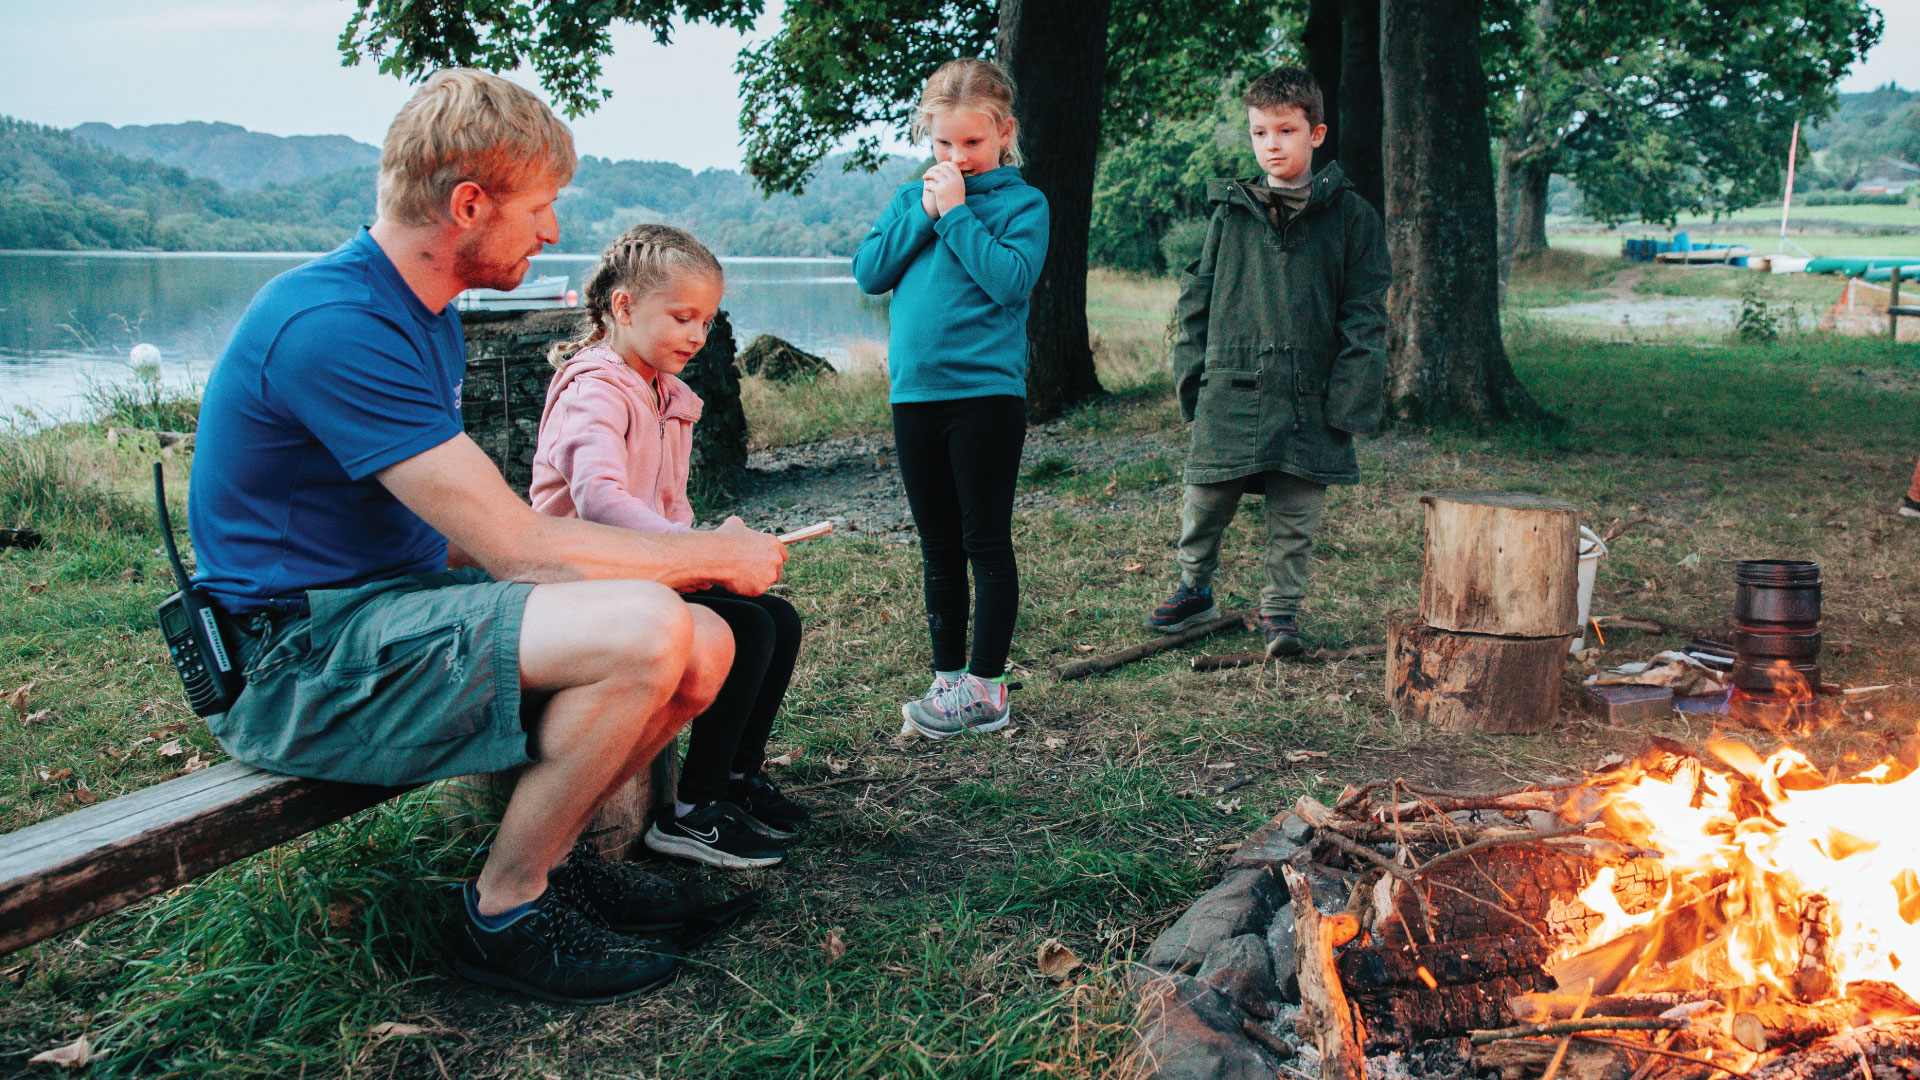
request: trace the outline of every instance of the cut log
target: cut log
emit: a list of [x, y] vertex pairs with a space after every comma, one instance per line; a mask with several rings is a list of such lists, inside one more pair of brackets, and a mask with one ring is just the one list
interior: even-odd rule
[[[1423, 986], [1422, 969], [1440, 985], [1479, 983], [1510, 975], [1531, 983], [1543, 979], [1542, 965], [1552, 953], [1549, 944], [1530, 935], [1510, 934], [1411, 946], [1378, 944], [1346, 949], [1336, 965], [1343, 985], [1356, 993], [1401, 991]], [[1515, 994], [1499, 1002], [1500, 1015], [1505, 1016], [1508, 1002]]]
[[[1332, 935], [1335, 928], [1313, 903], [1295, 904], [1296, 956], [1303, 1014], [1319, 1050], [1322, 1080], [1364, 1080], [1364, 1060], [1353, 1019], [1334, 961]], [[1311, 883], [1290, 865], [1282, 868], [1289, 894], [1296, 897], [1311, 897]]]
[[1798, 1053], [1780, 1057], [1748, 1073], [1749, 1080], [1847, 1080], [1869, 1076], [1876, 1080], [1920, 1080], [1920, 1017], [1854, 1029], [1820, 1040]]
[[[594, 814], [579, 839], [595, 853], [608, 860], [626, 860], [646, 827], [653, 808], [671, 801], [677, 789], [679, 753], [677, 740], [617, 791]], [[442, 809], [452, 817], [479, 825], [497, 825], [521, 772], [516, 768], [490, 774], [473, 774], [451, 780], [439, 795]]]
[[1426, 508], [1426, 546], [1421, 598], [1421, 620], [1437, 629], [1508, 637], [1567, 638], [1577, 632], [1577, 572], [1580, 515], [1574, 506], [1560, 500], [1524, 494], [1489, 492], [1439, 492], [1420, 497]]
[[1831, 1001], [1815, 1004], [1771, 1002], [1746, 1006], [1733, 1015], [1729, 1032], [1743, 1047], [1756, 1053], [1797, 1045], [1845, 1031], [1866, 1020], [1856, 1005], [1846, 1001]]
[[1395, 714], [1403, 720], [1448, 730], [1499, 733], [1535, 733], [1548, 729], [1558, 714], [1562, 674], [1570, 637], [1513, 638], [1454, 632], [1393, 620], [1388, 624], [1387, 695]]
[[[1536, 1040], [1510, 1040], [1472, 1049], [1471, 1062], [1476, 1071], [1499, 1070], [1501, 1080], [1536, 1080], [1556, 1051], [1556, 1042]], [[1558, 1075], [1566, 1080], [1625, 1080], [1630, 1067], [1626, 1051], [1611, 1047], [1577, 1042], [1570, 1047]]]

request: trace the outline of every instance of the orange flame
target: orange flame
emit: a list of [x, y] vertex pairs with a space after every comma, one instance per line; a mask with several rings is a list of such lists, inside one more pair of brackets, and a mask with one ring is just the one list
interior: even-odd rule
[[1561, 961], [1610, 953], [1619, 956], [1618, 992], [1763, 985], [1804, 998], [1807, 982], [1796, 991], [1796, 973], [1802, 966], [1804, 914], [1825, 924], [1827, 955], [1817, 958], [1826, 973], [1811, 984], [1825, 989], [1864, 979], [1883, 980], [1920, 999], [1920, 776], [1885, 762], [1842, 782], [1830, 783], [1800, 751], [1784, 747], [1764, 759], [1744, 744], [1716, 741], [1707, 747], [1726, 767], [1726, 772], [1687, 758], [1664, 775], [1645, 765], [1601, 793], [1600, 813], [1611, 833], [1656, 853], [1667, 877], [1667, 894], [1635, 911], [1617, 895], [1615, 870], [1602, 869], [1579, 898], [1602, 919], [1586, 939], [1562, 950]]

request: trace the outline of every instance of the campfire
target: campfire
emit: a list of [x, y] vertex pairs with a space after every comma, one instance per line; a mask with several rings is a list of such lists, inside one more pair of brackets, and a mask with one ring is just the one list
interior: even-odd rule
[[[1284, 869], [1294, 901], [1301, 1034], [1318, 1046], [1322, 1076], [1346, 1078], [1380, 1071], [1362, 1058], [1397, 1052], [1413, 1074], [1499, 1070], [1507, 1080], [1571, 1076], [1641, 1080], [1747, 1075], [1759, 1080], [1920, 1078], [1920, 773], [1888, 761], [1848, 776], [1819, 770], [1799, 751], [1783, 748], [1764, 758], [1743, 743], [1711, 742], [1702, 756], [1660, 739], [1645, 752], [1578, 783], [1461, 798], [1392, 781], [1348, 789], [1332, 808], [1305, 797], [1294, 808], [1313, 836]], [[1451, 1069], [1434, 1064], [1441, 1047], [1454, 1047]]]

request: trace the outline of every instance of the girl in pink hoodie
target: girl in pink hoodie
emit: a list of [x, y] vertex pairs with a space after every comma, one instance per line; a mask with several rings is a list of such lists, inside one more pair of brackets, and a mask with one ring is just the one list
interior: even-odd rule
[[[549, 358], [558, 369], [547, 390], [532, 473], [531, 502], [541, 512], [651, 532], [690, 531], [694, 517], [687, 493], [693, 430], [703, 403], [677, 376], [703, 347], [724, 290], [723, 268], [709, 250], [680, 229], [643, 224], [628, 231], [606, 251], [584, 289], [588, 331], [581, 339], [554, 345]], [[768, 737], [797, 659], [801, 626], [793, 606], [776, 596], [743, 597], [710, 587], [685, 598], [714, 610], [728, 623], [735, 640], [735, 661], [712, 707], [693, 720], [673, 814], [659, 816], [642, 839], [653, 850], [727, 868], [767, 867], [783, 860], [785, 846], [810, 814], [771, 785], [762, 768]]]

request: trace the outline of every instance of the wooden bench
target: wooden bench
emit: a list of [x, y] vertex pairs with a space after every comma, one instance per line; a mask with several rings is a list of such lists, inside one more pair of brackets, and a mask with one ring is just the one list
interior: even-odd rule
[[220, 867], [383, 802], [409, 789], [308, 780], [272, 773], [229, 761], [0, 836], [0, 956], [187, 882]]
[[[0, 836], [0, 956], [195, 879], [225, 865], [340, 820], [412, 789], [318, 781], [282, 775], [229, 761]], [[677, 785], [678, 746], [673, 744], [595, 814], [584, 837], [605, 858], [623, 858], [644, 829], [656, 793], [672, 793]], [[504, 806], [515, 772], [455, 780], [468, 788], [448, 808], [462, 812]]]

